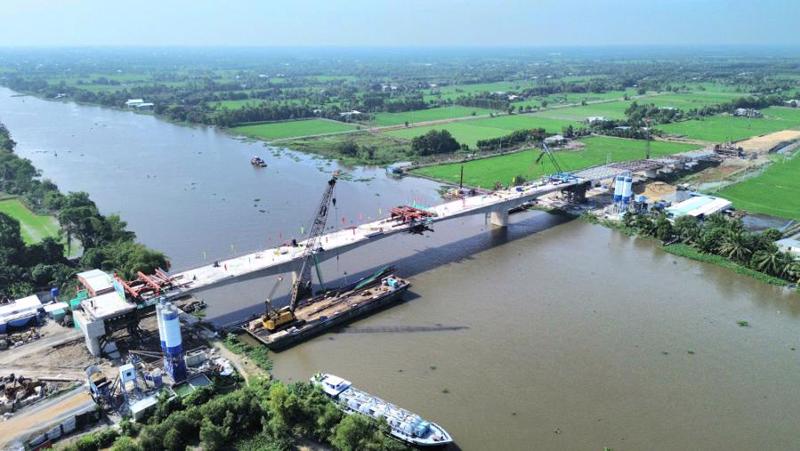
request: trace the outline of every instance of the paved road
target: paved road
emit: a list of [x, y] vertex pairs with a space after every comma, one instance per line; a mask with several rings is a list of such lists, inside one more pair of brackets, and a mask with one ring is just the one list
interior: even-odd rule
[[43, 401], [25, 408], [6, 421], [0, 424], [0, 449], [14, 449], [15, 442], [27, 439], [29, 435], [42, 429], [46, 429], [51, 425], [64, 420], [94, 405], [93, 400], [84, 386], [80, 386], [55, 398]]

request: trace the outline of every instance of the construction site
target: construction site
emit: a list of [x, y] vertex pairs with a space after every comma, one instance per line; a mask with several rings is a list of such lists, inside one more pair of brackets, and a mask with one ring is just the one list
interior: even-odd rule
[[80, 287], [75, 298], [61, 303], [57, 298], [42, 306], [32, 312], [35, 318], [23, 324], [8, 322], [4, 341], [12, 347], [0, 353], [1, 396], [0, 401], [0, 448], [5, 449], [37, 449], [49, 446], [61, 438], [90, 430], [100, 422], [115, 422], [124, 417], [139, 420], [156, 406], [159, 396], [183, 397], [200, 388], [211, 385], [214, 380], [223, 381], [237, 375], [233, 363], [220, 354], [232, 355], [213, 343], [216, 333], [200, 326], [199, 319], [186, 312], [202, 308], [203, 302], [188, 297], [171, 303], [158, 295], [170, 284], [169, 277], [161, 271], [149, 276], [141, 273], [136, 280], [126, 281], [97, 269], [77, 274]]
[[[77, 273], [78, 290], [72, 298], [64, 301], [57, 290], [44, 295], [33, 295], [0, 307], [2, 398], [0, 402], [2, 447], [44, 448], [61, 438], [90, 427], [102, 418], [115, 422], [124, 416], [138, 421], [157, 405], [160, 396], [182, 396], [237, 373], [237, 361], [215, 341], [219, 332], [199, 318], [205, 302], [195, 296], [202, 290], [255, 277], [278, 275], [265, 300], [263, 314], [241, 320], [233, 331], [246, 333], [272, 350], [282, 350], [400, 301], [412, 284], [387, 267], [345, 286], [325, 287], [319, 263], [361, 246], [398, 233], [420, 235], [433, 231], [436, 222], [479, 214], [495, 227], [506, 227], [509, 214], [532, 207], [551, 208], [618, 219], [628, 210], [665, 209], [672, 215], [708, 215], [731, 208], [730, 202], [696, 195], [684, 187], [675, 187], [663, 181], [749, 157], [742, 147], [719, 146], [715, 148], [658, 158], [607, 164], [572, 173], [561, 171], [538, 180], [489, 192], [461, 187], [445, 202], [435, 206], [399, 205], [389, 209], [387, 217], [371, 222], [326, 232], [329, 212], [336, 204], [337, 172], [330, 178], [311, 219], [306, 239], [293, 239], [280, 246], [174, 273], [158, 270], [150, 274], [139, 273], [131, 281], [98, 269]], [[273, 299], [287, 272], [292, 276], [288, 305], [278, 307]], [[557, 158], [545, 145], [541, 158], [548, 157], [558, 169]], [[314, 273], [319, 289], [314, 292]]]

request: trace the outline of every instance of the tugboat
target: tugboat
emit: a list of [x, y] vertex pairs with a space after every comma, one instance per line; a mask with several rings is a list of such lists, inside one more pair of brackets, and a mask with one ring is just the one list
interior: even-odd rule
[[267, 167], [267, 163], [260, 157], [254, 155], [250, 161], [252, 166], [256, 167], [261, 168]]
[[440, 426], [435, 423], [424, 420], [420, 416], [353, 387], [350, 381], [328, 373], [317, 373], [310, 380], [313, 385], [320, 387], [325, 394], [337, 402], [337, 406], [344, 412], [348, 414], [356, 413], [365, 415], [375, 420], [385, 419], [390, 428], [390, 434], [394, 437], [414, 446], [421, 447], [438, 447], [453, 443], [452, 437]]

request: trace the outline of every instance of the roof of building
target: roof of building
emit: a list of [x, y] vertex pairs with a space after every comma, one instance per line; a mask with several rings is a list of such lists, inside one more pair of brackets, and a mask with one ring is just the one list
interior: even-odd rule
[[129, 312], [135, 309], [135, 305], [123, 299], [116, 291], [114, 291], [81, 301], [81, 308], [95, 319], [103, 319], [115, 316]]
[[113, 280], [111, 276], [105, 272], [98, 269], [92, 269], [94, 270], [85, 271], [77, 274], [77, 276], [87, 288], [96, 293], [102, 293], [114, 288], [113, 284]]
[[732, 203], [726, 199], [710, 196], [698, 195], [673, 205], [667, 208], [667, 212], [673, 216], [678, 217], [687, 215], [696, 217], [701, 216], [707, 216], [727, 209], [732, 207]]
[[793, 238], [785, 238], [775, 242], [775, 244], [782, 248], [789, 248], [793, 252], [800, 253], [800, 240]]
[[38, 296], [34, 294], [30, 296], [16, 300], [10, 304], [0, 305], [0, 320], [5, 321], [31, 314], [36, 312], [42, 305]]

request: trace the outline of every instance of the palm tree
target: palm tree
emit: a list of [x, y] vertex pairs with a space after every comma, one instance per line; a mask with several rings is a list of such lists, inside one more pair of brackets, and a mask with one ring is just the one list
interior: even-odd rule
[[725, 256], [738, 262], [747, 262], [750, 258], [752, 251], [748, 246], [749, 237], [747, 233], [742, 231], [734, 231], [724, 235], [723, 240], [720, 246], [720, 253]]
[[788, 264], [787, 271], [787, 277], [793, 282], [800, 284], [800, 260], [794, 259]]
[[757, 270], [774, 276], [783, 278], [788, 275], [787, 271], [791, 269], [791, 264], [795, 262], [792, 256], [776, 249], [772, 249], [768, 251], [757, 251], [753, 256], [752, 262]]

